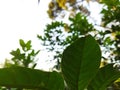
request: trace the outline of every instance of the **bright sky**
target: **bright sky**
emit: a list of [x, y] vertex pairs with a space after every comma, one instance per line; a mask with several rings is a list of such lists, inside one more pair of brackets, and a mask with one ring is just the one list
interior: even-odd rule
[[[46, 13], [47, 7], [48, 9], [48, 4], [49, 0], [40, 0], [40, 4], [38, 6], [38, 0], [0, 0], [0, 35], [0, 62], [3, 63], [5, 59], [6, 58], [10, 59], [11, 57], [12, 56], [8, 53], [12, 50], [15, 50], [18, 46], [19, 48], [19, 39], [23, 39], [27, 41], [28, 40], [32, 40], [32, 44], [34, 49], [39, 50], [37, 49], [41, 49], [40, 42], [36, 36], [39, 34], [43, 33], [43, 28], [45, 28], [45, 24], [48, 22], [50, 22], [48, 17]], [[52, 65], [52, 64], [45, 62], [46, 56], [45, 52], [44, 52], [40, 54], [40, 60], [38, 62], [38, 68], [43, 68], [48, 70], [48, 66], [51, 67]], [[92, 9], [94, 13], [96, 11], [94, 11], [96, 7], [98, 8], [98, 5], [96, 3], [92, 3], [95, 5], [91, 5], [91, 11]], [[96, 15], [91, 15], [95, 18], [99, 18], [94, 16], [98, 16]], [[99, 12], [97, 9], [97, 15]]]
[[[40, 0], [40, 4], [38, 6], [38, 0], [0, 0], [0, 34], [0, 62], [3, 62], [7, 57], [8, 59], [12, 56], [9, 53], [10, 51], [14, 49], [15, 50], [18, 46], [19, 48], [19, 39], [23, 39], [27, 41], [28, 40], [32, 40], [33, 48], [38, 49], [40, 49], [40, 43], [36, 36], [38, 35], [36, 34], [42, 33], [44, 26], [48, 21], [48, 17], [46, 13], [47, 8], [48, 6], [47, 2], [49, 2], [49, 0]], [[46, 63], [41, 60], [39, 63], [42, 63], [38, 66], [43, 68], [47, 66], [43, 65]], [[43, 58], [45, 57], [44, 54], [42, 54]]]

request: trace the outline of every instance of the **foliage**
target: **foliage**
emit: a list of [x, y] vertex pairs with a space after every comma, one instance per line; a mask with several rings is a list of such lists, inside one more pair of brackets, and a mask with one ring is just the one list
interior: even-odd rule
[[[59, 64], [61, 63], [62, 53], [66, 47], [80, 37], [85, 36], [88, 34], [90, 34], [96, 39], [100, 46], [102, 50], [102, 62], [100, 62], [105, 64], [106, 65], [108, 63], [119, 63], [120, 61], [120, 15], [119, 17], [120, 9], [120, 0], [78, 0], [51, 0], [48, 7], [49, 7], [48, 11], [47, 11], [50, 18], [54, 20], [57, 20], [57, 18], [61, 18], [65, 19], [67, 14], [68, 16], [68, 23], [61, 22], [63, 23], [61, 24], [65, 24], [60, 26], [58, 24], [57, 27], [49, 29], [49, 32], [47, 32], [48, 28], [48, 26], [45, 30], [45, 34], [51, 32], [50, 37], [45, 36], [47, 35], [41, 36], [37, 35], [41, 38], [38, 39], [42, 40], [45, 46], [50, 46], [45, 49], [48, 49], [48, 51], [55, 51], [56, 53], [56, 54], [53, 59], [57, 60], [57, 64], [55, 68], [60, 69]], [[91, 19], [90, 14], [91, 16], [91, 12], [89, 10], [89, 4], [92, 2], [96, 2], [103, 6], [100, 13], [102, 18], [101, 23], [102, 24], [95, 24], [97, 23], [93, 20], [94, 23], [93, 24], [89, 23], [89, 19]], [[51, 23], [61, 23], [57, 21], [50, 23], [49, 26], [53, 27], [53, 24]], [[113, 87], [116, 86], [113, 82]], [[46, 40], [43, 40], [42, 38], [46, 38]], [[52, 39], [50, 41], [46, 41], [49, 39]], [[55, 35], [53, 34], [52, 33], [56, 32]], [[119, 89], [119, 84], [117, 84], [117, 85]], [[57, 44], [57, 45], [55, 48], [54, 46]], [[52, 43], [50, 42], [54, 42], [54, 44]], [[56, 33], [59, 32], [61, 33]], [[53, 39], [50, 38], [55, 38]], [[55, 40], [56, 37], [56, 42]], [[58, 38], [58, 42], [57, 40]], [[56, 35], [58, 36], [55, 36]]]
[[[51, 19], [56, 19], [54, 18], [60, 17], [64, 18], [69, 11], [69, 16], [75, 16], [77, 12], [81, 12], [85, 14], [86, 15], [90, 15], [90, 12], [87, 7], [85, 7], [84, 3], [88, 3], [88, 5], [90, 1], [94, 1], [92, 0], [51, 0], [48, 7], [49, 7], [48, 11], [47, 12], [49, 16]], [[93, 0], [96, 1], [98, 2], [98, 0]]]
[[103, 33], [101, 36], [104, 41], [104, 43], [101, 39], [101, 43], [102, 41], [104, 45], [105, 43], [106, 48], [109, 48], [106, 50], [111, 52], [109, 57], [111, 58], [108, 58], [112, 60], [110, 61], [119, 61], [120, 59], [120, 24], [119, 26], [120, 20], [119, 14], [120, 12], [120, 8], [119, 4], [120, 6], [120, 1], [118, 0], [112, 0], [109, 2], [108, 2], [105, 0], [104, 0], [101, 2], [105, 5], [101, 12], [103, 15], [102, 19], [103, 23], [103, 25], [106, 29], [107, 28]]
[[5, 86], [11, 88], [11, 87], [20, 88], [24, 88], [36, 90], [106, 90], [108, 86], [118, 78], [120, 77], [120, 72], [118, 68], [118, 67], [112, 65], [114, 64], [109, 64], [101, 68], [100, 69], [101, 53], [100, 48], [98, 44], [95, 40], [91, 35], [87, 35], [84, 37], [82, 37], [78, 39], [66, 48], [63, 53], [62, 61], [61, 66], [62, 68], [61, 72], [57, 72], [55, 71], [51, 72], [47, 72], [39, 70], [27, 68], [25, 67], [20, 67], [16, 66], [7, 68], [0, 69], [0, 85]]
[[[84, 88], [88, 85], [91, 80], [96, 74], [98, 70], [101, 59], [101, 54], [100, 49], [98, 45], [95, 40], [90, 36], [86, 36], [88, 37], [82, 37], [82, 38], [77, 40], [66, 49], [65, 50], [63, 54], [61, 66], [64, 77], [69, 88], [68, 90], [84, 90]], [[91, 51], [93, 52], [91, 56]], [[69, 64], [69, 65], [66, 64], [70, 63]], [[92, 71], [94, 72], [89, 72]], [[92, 61], [92, 65], [91, 63]]]
[[[62, 53], [64, 48], [69, 45], [74, 41], [80, 37], [86, 35], [86, 34], [90, 34], [95, 37], [95, 38], [98, 42], [100, 45], [102, 49], [102, 60], [107, 60], [104, 62], [119, 62], [120, 58], [120, 24], [119, 26], [120, 20], [119, 14], [120, 12], [120, 1], [118, 0], [108, 0], [110, 1], [104, 0], [52, 0], [49, 4], [49, 8], [48, 12], [52, 11], [52, 14], [47, 13], [49, 14], [48, 15], [56, 20], [62, 13], [62, 12], [66, 13], [65, 12], [69, 13], [69, 16], [68, 23], [66, 23], [62, 22], [62, 26], [61, 24], [57, 25], [54, 29], [54, 27], [53, 23], [61, 23], [57, 21], [53, 22], [46, 27], [44, 36], [42, 36], [42, 38], [38, 38], [43, 41], [45, 47], [46, 45], [50, 47], [47, 47], [48, 51], [52, 51], [51, 50], [56, 52], [56, 54], [53, 59], [59, 60], [58, 61], [58, 66], [61, 61], [61, 53]], [[96, 25], [89, 23], [89, 21], [90, 15], [88, 14], [89, 10], [89, 3], [94, 1], [100, 4], [101, 5], [103, 5], [103, 7], [101, 11], [102, 16], [102, 20], [101, 24], [94, 24]], [[88, 7], [83, 4], [87, 3], [88, 5]], [[53, 28], [48, 28], [48, 26], [50, 26]], [[50, 37], [49, 37], [45, 34], [47, 33]], [[56, 45], [57, 43], [57, 47], [53, 47]], [[55, 31], [55, 35], [53, 34]], [[78, 8], [81, 7], [82, 9]], [[38, 36], [41, 37], [39, 34]], [[70, 13], [72, 12], [73, 14]], [[60, 27], [58, 26], [61, 25]], [[51, 32], [50, 34], [48, 33]], [[85, 12], [86, 10], [86, 14]], [[55, 38], [53, 39], [51, 38]], [[62, 47], [62, 51], [61, 49]], [[64, 17], [63, 18], [64, 20]], [[56, 41], [55, 39], [56, 38]]]
[[119, 78], [120, 76], [120, 72], [116, 69], [114, 68], [113, 70], [113, 64], [108, 64], [110, 65], [105, 65], [107, 66], [103, 67], [100, 69], [99, 70], [96, 76], [91, 82], [88, 87], [89, 90], [106, 90], [106, 86], [107, 86], [109, 82], [113, 82], [113, 80], [115, 80]]
[[35, 61], [35, 59], [36, 55], [40, 52], [38, 51], [40, 50], [36, 51], [33, 49], [32, 50], [31, 40], [30, 40], [25, 43], [24, 40], [20, 39], [19, 42], [19, 43], [21, 47], [22, 48], [18, 48], [15, 50], [13, 50], [9, 53], [13, 56], [12, 61], [11, 63], [7, 63], [6, 61], [5, 66], [6, 67], [8, 67], [13, 65], [18, 66], [26, 67], [29, 68], [27, 67], [31, 68], [35, 68], [36, 64], [37, 65]]
[[[64, 82], [62, 78], [59, 73], [55, 72], [56, 71], [51, 72], [47, 72], [39, 70], [33, 69], [22, 67], [15, 66], [13, 67], [8, 68], [0, 69], [0, 85], [5, 86], [8, 88], [12, 88], [10, 87], [16, 88], [20, 88], [18, 89], [22, 90], [22, 88], [30, 89], [45, 90], [63, 90], [64, 88]], [[57, 83], [54, 83], [55, 82]]]
[[[71, 23], [70, 25], [66, 23], [55, 21], [57, 22], [52, 22], [52, 23], [47, 25], [45, 30], [44, 31], [45, 35], [44, 33], [44, 36], [42, 36], [38, 35], [38, 38], [43, 41], [43, 46], [46, 46], [49, 52], [50, 50], [51, 52], [54, 51], [56, 52], [56, 54], [53, 59], [56, 60], [57, 60], [57, 64], [56, 67], [59, 67], [59, 63], [61, 62], [62, 53], [65, 48], [76, 40], [80, 37], [88, 34], [91, 32], [94, 32], [95, 30], [92, 25], [93, 24], [90, 24], [87, 20], [86, 16], [81, 15], [83, 14], [78, 13], [74, 18], [69, 18], [69, 19]], [[81, 23], [83, 24], [80, 24]]]

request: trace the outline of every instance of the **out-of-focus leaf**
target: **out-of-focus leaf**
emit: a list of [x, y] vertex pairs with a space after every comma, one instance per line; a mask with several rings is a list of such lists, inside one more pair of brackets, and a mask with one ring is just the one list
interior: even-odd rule
[[66, 9], [65, 3], [66, 5], [66, 0], [57, 0], [58, 5], [62, 8], [65, 9]]
[[106, 90], [108, 86], [109, 85], [117, 79], [120, 78], [120, 71], [118, 71], [115, 67], [114, 69], [113, 64], [109, 64], [101, 68], [100, 69], [95, 77], [90, 83], [88, 87], [88, 90]]
[[66, 48], [63, 54], [61, 65], [62, 69], [62, 72], [65, 80], [69, 88], [69, 90], [84, 90], [92, 79], [96, 74], [99, 68], [100, 63], [101, 59], [101, 52], [99, 46], [92, 36], [88, 35], [89, 36], [83, 37], [77, 40], [72, 44], [68, 47]]
[[35, 56], [41, 51], [39, 50], [33, 55]]
[[23, 50], [25, 50], [25, 48], [26, 44], [25, 44], [24, 40], [20, 39], [19, 42]]
[[14, 50], [9, 53], [15, 57], [18, 57], [21, 53], [19, 48], [17, 48], [14, 52]]
[[32, 46], [31, 45], [31, 40], [29, 40], [26, 44], [27, 51], [28, 50], [30, 50]]
[[46, 72], [39, 70], [32, 69], [20, 67], [10, 67], [12, 68], [8, 68], [0, 69], [0, 86], [3, 86], [17, 88], [27, 88], [32, 89], [47, 90], [64, 90], [64, 83], [63, 79], [60, 74], [54, 71], [55, 72]]

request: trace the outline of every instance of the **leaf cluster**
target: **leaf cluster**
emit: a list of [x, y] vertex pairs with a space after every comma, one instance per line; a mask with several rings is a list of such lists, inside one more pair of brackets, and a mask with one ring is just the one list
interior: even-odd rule
[[53, 72], [47, 72], [35, 69], [28, 68], [24, 67], [20, 67], [16, 66], [7, 68], [0, 69], [0, 85], [3, 86], [10, 88], [18, 88], [21, 90], [24, 88], [26, 89], [37, 90], [106, 90], [110, 84], [120, 77], [120, 74], [119, 67], [113, 64], [108, 64], [101, 68], [100, 69], [101, 55], [101, 51], [99, 45], [94, 38], [90, 35], [86, 35], [85, 37], [82, 37], [78, 39], [75, 41], [64, 50], [62, 58], [61, 67], [61, 72], [51, 71]]
[[[58, 11], [60, 12], [54, 11], [53, 12], [57, 13], [61, 13], [63, 11], [68, 11], [71, 16], [70, 12], [71, 13], [72, 11], [74, 15], [71, 17], [69, 17], [68, 22], [70, 22], [70, 24], [62, 22], [64, 25], [61, 26], [63, 27], [57, 27], [57, 29], [55, 28], [49, 29], [49, 31], [53, 31], [55, 32], [59, 30], [60, 32], [60, 34], [58, 33], [54, 35], [50, 34], [48, 38], [46, 34], [42, 37], [45, 37], [49, 39], [51, 38], [55, 38], [57, 39], [56, 41], [51, 39], [50, 41], [44, 40], [42, 39], [43, 42], [48, 44], [49, 47], [46, 49], [50, 50], [54, 51], [59, 53], [56, 53], [55, 58], [59, 59], [60, 60], [59, 56], [61, 56], [62, 50], [58, 48], [59, 47], [61, 47], [63, 49], [74, 41], [78, 38], [85, 35], [89, 33], [89, 34], [93, 35], [100, 45], [102, 49], [102, 59], [107, 61], [108, 62], [118, 62], [120, 59], [120, 24], [119, 26], [120, 20], [118, 19], [120, 19], [119, 15], [120, 11], [120, 1], [118, 0], [111, 0], [109, 1], [105, 0], [97, 1], [99, 0], [94, 0], [94, 1], [98, 2], [98, 3], [103, 5], [103, 7], [101, 11], [102, 16], [102, 20], [101, 25], [93, 25], [90, 23], [89, 22], [89, 15], [84, 14], [81, 9], [81, 11], [78, 9], [83, 8], [83, 9], [87, 8], [87, 6], [85, 7], [83, 3], [88, 3], [88, 5], [89, 7], [89, 3], [93, 1], [93, 0], [63, 0], [63, 1], [60, 0], [56, 1], [51, 1], [51, 2], [60, 7], [59, 3], [67, 3], [62, 5], [68, 9], [63, 9], [61, 5], [62, 10]], [[45, 34], [46, 33], [49, 34], [49, 32], [46, 32], [48, 30], [45, 30]], [[57, 46], [58, 47], [53, 47], [56, 45], [57, 43]], [[73, 8], [70, 10], [67, 8]], [[52, 9], [50, 8], [49, 8], [50, 10]], [[73, 10], [74, 8], [75, 10], [75, 11]], [[56, 50], [55, 48], [56, 48], [58, 49]], [[58, 17], [60, 16], [55, 16]], [[52, 28], [52, 23], [51, 26]], [[65, 35], [64, 33], [65, 30]], [[44, 45], [46, 46], [45, 43]], [[51, 45], [52, 47], [49, 46]], [[80, 8], [78, 8], [79, 6]], [[54, 10], [56, 10], [55, 8]], [[59, 15], [61, 14], [57, 14]], [[57, 3], [59, 4], [56, 4]], [[54, 15], [53, 16], [54, 18]], [[57, 22], [58, 24], [58, 21]], [[55, 36], [56, 35], [58, 36]]]
[[79, 38], [79, 37], [89, 34], [89, 33], [94, 31], [95, 30], [92, 24], [88, 22], [87, 17], [81, 14], [81, 13], [77, 13], [79, 14], [76, 14], [76, 16], [72, 18], [73, 17], [69, 18], [70, 24], [65, 23], [56, 21], [51, 23], [52, 24], [49, 24], [47, 25], [45, 30], [44, 31], [44, 35], [42, 36], [38, 35], [37, 37], [41, 40], [42, 40], [42, 45], [46, 47], [47, 50], [51, 52], [53, 51], [57, 54], [55, 56], [54, 54], [53, 60], [57, 60], [57, 65], [55, 67], [57, 66], [58, 67], [60, 62], [61, 62], [62, 53], [65, 48]]
[[36, 51], [33, 49], [32, 50], [31, 40], [30, 40], [25, 43], [24, 40], [20, 39], [19, 42], [19, 43], [21, 47], [22, 48], [17, 48], [16, 50], [12, 50], [10, 53], [13, 57], [12, 56], [13, 65], [27, 67], [27, 68], [30, 67], [30, 63], [31, 65], [32, 63], [31, 68], [34, 68], [36, 66], [35, 59], [36, 55], [40, 52], [40, 50]]

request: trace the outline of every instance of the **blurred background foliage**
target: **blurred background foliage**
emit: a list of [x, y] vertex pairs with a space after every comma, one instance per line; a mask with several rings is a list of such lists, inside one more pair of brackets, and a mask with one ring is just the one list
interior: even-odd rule
[[[115, 63], [119, 64], [120, 62], [120, 14], [120, 0], [76, 0], [51, 0], [48, 6], [48, 10], [47, 12], [49, 17], [53, 20], [50, 24], [46, 25], [46, 27], [44, 31], [44, 35], [37, 35], [38, 38], [43, 41], [42, 43], [46, 48], [47, 50], [51, 52], [55, 52], [57, 54], [54, 54], [53, 59], [53, 60], [57, 60], [56, 61], [55, 69], [56, 67], [59, 71], [60, 69], [60, 64], [63, 50], [69, 45], [77, 39], [85, 35], [90, 34], [95, 37], [101, 48], [102, 52], [102, 58], [101, 67], [107, 64], [108, 63]], [[91, 11], [89, 10], [90, 4], [91, 3], [92, 3], [95, 2], [100, 5], [102, 6], [101, 11], [99, 14], [101, 17], [101, 23], [99, 24], [96, 23], [96, 21], [94, 21], [94, 17], [92, 18], [91, 17]], [[116, 82], [111, 86], [114, 87], [114, 90], [120, 90], [119, 83], [115, 84]], [[65, 20], [67, 16], [67, 22], [64, 22], [64, 18]], [[90, 19], [92, 19], [93, 21], [94, 22], [90, 22]], [[95, 11], [97, 10], [96, 8]]]
[[[43, 41], [42, 44], [48, 48], [45, 48], [49, 51], [55, 51], [56, 53], [56, 54], [53, 59], [57, 59], [59, 63], [60, 61], [62, 53], [62, 52], [66, 46], [67, 46], [80, 37], [81, 37], [87, 34], [90, 34], [95, 37], [96, 41], [97, 40], [101, 47], [102, 53], [102, 58], [105, 63], [113, 62], [112, 63], [116, 62], [119, 63], [120, 57], [120, 16], [119, 17], [120, 11], [120, 1], [118, 0], [76, 0], [51, 0], [48, 6], [49, 7], [47, 12], [48, 12], [49, 17], [53, 20], [50, 24], [47, 24], [45, 30], [44, 29], [44, 34], [43, 36], [39, 35], [38, 36], [39, 39]], [[89, 9], [90, 3], [92, 3], [95, 2], [102, 6], [100, 14], [101, 16], [101, 23], [99, 24], [95, 24], [97, 23], [93, 20], [94, 23], [91, 23], [89, 19], [90, 19], [90, 15], [91, 13]], [[67, 18], [64, 16], [68, 14], [68, 18], [67, 23], [62, 20]], [[62, 18], [60, 22], [58, 19], [58, 18]], [[97, 10], [96, 8], [95, 11]]]
[[28, 68], [35, 68], [36, 64], [37, 66], [36, 59], [36, 55], [39, 55], [37, 54], [41, 51], [40, 50], [36, 51], [33, 49], [32, 48], [31, 40], [30, 40], [26, 42], [22, 39], [19, 40], [20, 47], [15, 50], [12, 50], [10, 53], [12, 56], [11, 60], [6, 59], [5, 62], [4, 66], [5, 68], [8, 67], [16, 66], [20, 66]]

